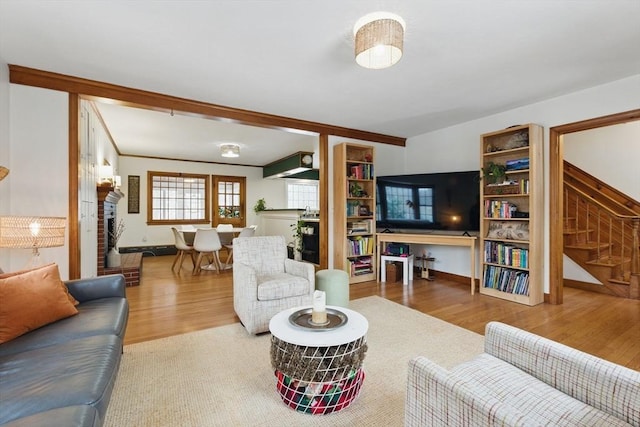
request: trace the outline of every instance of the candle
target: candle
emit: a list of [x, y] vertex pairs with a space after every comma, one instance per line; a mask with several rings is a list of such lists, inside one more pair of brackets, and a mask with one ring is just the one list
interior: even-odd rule
[[316, 290], [313, 295], [312, 320], [313, 323], [319, 324], [323, 324], [327, 322], [326, 303], [326, 295], [324, 291], [320, 291]]

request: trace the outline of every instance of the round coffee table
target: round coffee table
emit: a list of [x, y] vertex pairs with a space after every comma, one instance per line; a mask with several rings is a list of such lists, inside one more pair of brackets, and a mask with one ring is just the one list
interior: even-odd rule
[[335, 306], [326, 306], [329, 313], [335, 312], [344, 318], [339, 326], [332, 326], [328, 329], [316, 328], [307, 328], [291, 322], [290, 318], [305, 310], [310, 311], [310, 307], [297, 307], [280, 312], [271, 319], [269, 328], [272, 335], [271, 344], [271, 362], [277, 378], [277, 388], [284, 403], [298, 411], [315, 414], [324, 414], [340, 410], [348, 406], [358, 395], [365, 376], [362, 364], [367, 350], [366, 335], [368, 328], [368, 321], [361, 314], [346, 308]]

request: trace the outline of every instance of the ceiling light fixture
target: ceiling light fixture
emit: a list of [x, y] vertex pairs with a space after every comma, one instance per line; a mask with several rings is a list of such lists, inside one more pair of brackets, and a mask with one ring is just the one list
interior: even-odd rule
[[374, 12], [359, 19], [354, 26], [355, 44], [355, 57], [356, 61], [360, 66], [371, 69], [381, 69], [390, 67], [399, 61], [403, 53], [403, 41], [404, 31], [406, 26], [404, 21], [400, 16], [387, 12]]
[[240, 146], [236, 144], [224, 144], [220, 146], [220, 148], [222, 157], [232, 158], [236, 158], [239, 157], [240, 150]]

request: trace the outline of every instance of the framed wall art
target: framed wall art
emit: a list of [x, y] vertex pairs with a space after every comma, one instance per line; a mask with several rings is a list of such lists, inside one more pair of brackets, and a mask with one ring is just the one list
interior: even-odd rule
[[140, 176], [132, 175], [128, 175], [128, 214], [135, 214], [140, 213], [140, 199], [139, 201], [140, 193]]

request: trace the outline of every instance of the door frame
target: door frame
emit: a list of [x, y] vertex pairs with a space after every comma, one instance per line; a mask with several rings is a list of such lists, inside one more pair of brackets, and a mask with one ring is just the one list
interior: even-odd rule
[[549, 304], [563, 304], [563, 281], [564, 277], [563, 264], [563, 223], [560, 219], [553, 222], [552, 218], [563, 218], [563, 163], [564, 159], [563, 150], [563, 136], [566, 134], [639, 120], [640, 120], [640, 109], [624, 112], [557, 126], [550, 128], [549, 143], [550, 156], [549, 161], [549, 188], [550, 192], [549, 201], [549, 211], [548, 218], [550, 219], [549, 230], [550, 261], [549, 282]]
[[211, 201], [212, 217], [211, 221], [212, 227], [217, 227], [219, 224], [217, 215], [218, 203], [217, 183], [219, 179], [226, 181], [239, 181], [240, 185], [240, 193], [241, 197], [240, 204], [240, 218], [236, 220], [233, 219], [226, 222], [232, 224], [236, 227], [246, 227], [246, 176], [215, 175], [211, 175], [211, 187], [212, 199]]

